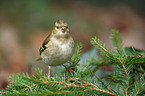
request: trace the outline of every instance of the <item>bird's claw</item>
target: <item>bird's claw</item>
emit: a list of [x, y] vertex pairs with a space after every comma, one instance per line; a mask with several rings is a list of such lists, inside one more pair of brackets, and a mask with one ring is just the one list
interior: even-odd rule
[[74, 72], [74, 73], [76, 72], [72, 69], [75, 67], [71, 67], [69, 68], [64, 65], [62, 65], [66, 68], [67, 72], [67, 77], [69, 72]]

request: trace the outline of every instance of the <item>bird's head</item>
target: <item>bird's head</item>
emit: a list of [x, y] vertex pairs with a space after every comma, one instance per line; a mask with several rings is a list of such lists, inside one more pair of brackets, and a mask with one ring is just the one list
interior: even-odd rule
[[52, 33], [56, 35], [61, 35], [59, 36], [63, 35], [61, 36], [69, 34], [69, 30], [68, 25], [64, 20], [58, 20], [57, 22], [56, 20], [55, 26]]

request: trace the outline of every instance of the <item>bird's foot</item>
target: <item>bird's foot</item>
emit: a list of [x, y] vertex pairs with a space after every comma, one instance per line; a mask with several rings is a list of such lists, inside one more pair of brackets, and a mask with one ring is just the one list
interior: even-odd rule
[[67, 77], [69, 72], [74, 72], [74, 73], [76, 72], [72, 69], [75, 67], [71, 67], [69, 68], [64, 65], [62, 65], [66, 68], [67, 72]]

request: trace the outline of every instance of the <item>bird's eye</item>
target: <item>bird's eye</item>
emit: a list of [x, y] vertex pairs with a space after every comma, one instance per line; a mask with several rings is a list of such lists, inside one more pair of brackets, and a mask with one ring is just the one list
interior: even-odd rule
[[59, 29], [58, 25], [56, 28]]

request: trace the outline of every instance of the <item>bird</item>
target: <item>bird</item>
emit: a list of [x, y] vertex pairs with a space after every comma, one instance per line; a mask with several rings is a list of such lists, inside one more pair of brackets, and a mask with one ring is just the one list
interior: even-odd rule
[[[66, 69], [70, 70], [72, 70], [68, 68], [63, 64], [66, 62], [71, 58], [74, 53], [75, 47], [75, 43], [73, 38], [70, 33], [68, 26], [68, 24], [63, 20], [58, 20], [55, 22], [55, 26], [51, 32], [43, 42], [39, 50], [40, 54], [40, 57], [44, 63], [48, 65], [48, 78], [50, 78], [50, 70], [52, 66], [56, 66], [63, 65]], [[73, 69], [72, 71], [74, 72]]]

